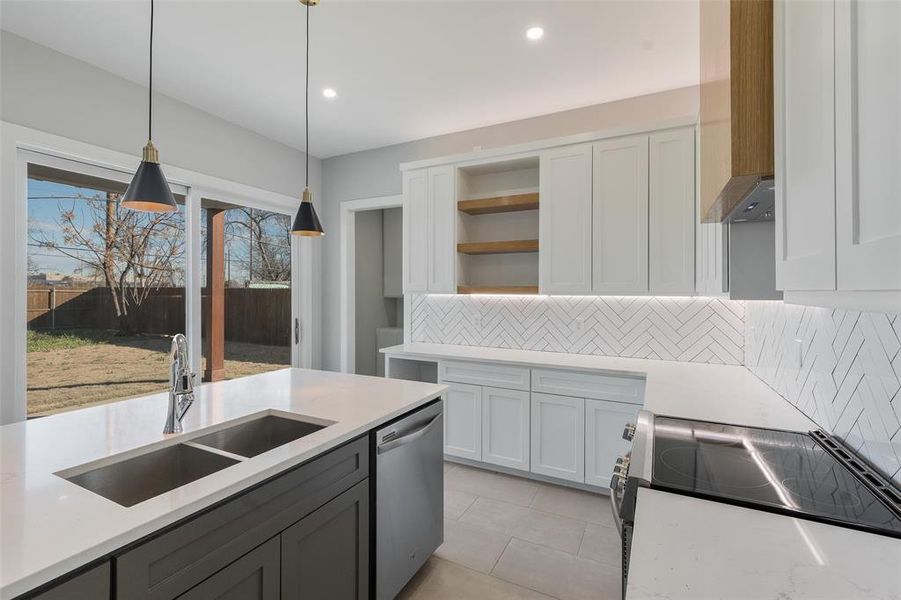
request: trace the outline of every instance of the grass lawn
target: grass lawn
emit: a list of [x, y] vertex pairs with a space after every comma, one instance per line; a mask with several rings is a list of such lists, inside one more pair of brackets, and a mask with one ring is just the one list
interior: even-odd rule
[[45, 331], [27, 330], [27, 352], [39, 352], [70, 349], [88, 345], [92, 345], [108, 343], [110, 339], [115, 336], [115, 332], [110, 330], [78, 329], [71, 329], [67, 330]]
[[[51, 332], [28, 332], [27, 379], [28, 415], [46, 414], [165, 390], [168, 386], [168, 354], [171, 342], [171, 337], [156, 335], [119, 336], [114, 331], [92, 330], [67, 330]], [[225, 354], [226, 378], [240, 377], [286, 367], [290, 364], [290, 348], [286, 346], [269, 346], [226, 341]]]

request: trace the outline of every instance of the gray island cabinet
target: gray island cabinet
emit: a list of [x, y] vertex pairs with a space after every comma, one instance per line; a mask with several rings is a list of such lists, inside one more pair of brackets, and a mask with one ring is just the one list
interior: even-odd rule
[[370, 580], [369, 433], [208, 508], [119, 551], [109, 559], [67, 579], [22, 597], [40, 600], [82, 599], [153, 600], [285, 600], [321, 598], [355, 600], [368, 599]]

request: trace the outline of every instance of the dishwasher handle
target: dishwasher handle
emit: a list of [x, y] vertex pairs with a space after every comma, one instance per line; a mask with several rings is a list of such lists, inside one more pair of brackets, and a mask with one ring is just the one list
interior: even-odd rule
[[378, 445], [376, 449], [378, 455], [383, 454], [397, 448], [413, 442], [427, 434], [430, 430], [434, 428], [436, 423], [440, 421], [442, 415], [439, 414], [425, 425], [418, 429], [408, 434], [398, 438], [395, 438]]

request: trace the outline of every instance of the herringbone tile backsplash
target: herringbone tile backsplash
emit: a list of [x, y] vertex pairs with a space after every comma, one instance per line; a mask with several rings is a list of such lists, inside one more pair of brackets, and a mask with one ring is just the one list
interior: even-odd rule
[[744, 307], [742, 302], [696, 297], [626, 297], [413, 295], [411, 306], [411, 341], [476, 346], [730, 364], [742, 364], [744, 337]]
[[901, 485], [901, 346], [901, 316], [896, 314], [868, 313], [784, 304], [780, 302], [746, 302], [745, 365], [756, 375], [821, 426], [842, 438], [883, 472]]

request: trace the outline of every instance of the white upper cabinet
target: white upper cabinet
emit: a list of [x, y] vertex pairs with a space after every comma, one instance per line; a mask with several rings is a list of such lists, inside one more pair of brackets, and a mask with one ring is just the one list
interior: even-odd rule
[[429, 235], [428, 229], [429, 211], [429, 181], [427, 169], [403, 172], [403, 227], [405, 239], [403, 246], [403, 284], [404, 292], [428, 292], [428, 257]]
[[453, 166], [442, 166], [428, 169], [429, 195], [429, 224], [428, 228], [430, 239], [428, 246], [428, 259], [429, 265], [428, 286], [429, 292], [444, 293], [456, 293], [456, 240], [455, 229], [456, 217], [455, 170]]
[[839, 290], [901, 290], [901, 2], [896, 1], [843, 1], [835, 4], [835, 124], [837, 283]]
[[404, 172], [403, 182], [404, 208], [404, 292], [455, 293], [455, 270], [456, 261], [455, 232], [456, 215], [455, 204], [455, 175], [453, 165]]
[[592, 255], [592, 288], [595, 293], [647, 292], [648, 288], [648, 137], [643, 135], [598, 142], [593, 147]]
[[694, 128], [686, 128], [651, 134], [649, 140], [649, 287], [652, 293], [674, 294], [693, 293], [695, 289], [695, 166]]
[[592, 146], [587, 144], [559, 148], [543, 152], [540, 157], [539, 262], [539, 285], [541, 293], [554, 294], [586, 294], [591, 292], [592, 263]]
[[834, 290], [836, 285], [835, 268], [836, 241], [835, 236], [835, 158], [834, 3], [825, 0], [813, 2], [778, 1], [774, 6], [774, 55], [776, 222], [776, 286], [783, 290]]
[[893, 292], [901, 289], [901, 3], [858, 0], [799, 2], [778, 0], [774, 8], [774, 68], [776, 171], [776, 234], [777, 288], [790, 292], [807, 293], [812, 302], [830, 304], [830, 291], [846, 307], [880, 305], [871, 295], [840, 296], [846, 292]]

